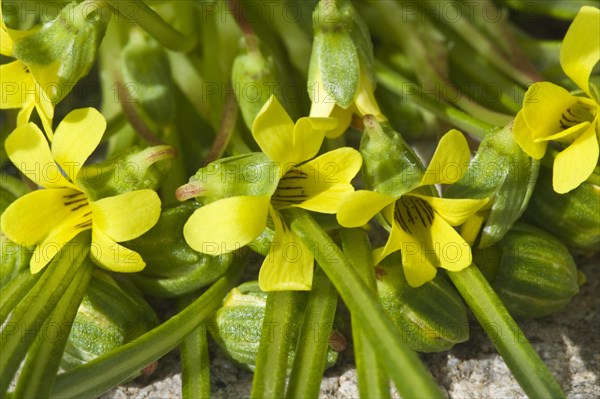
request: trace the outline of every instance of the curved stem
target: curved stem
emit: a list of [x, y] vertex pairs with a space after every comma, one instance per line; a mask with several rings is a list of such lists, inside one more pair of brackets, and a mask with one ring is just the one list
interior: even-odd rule
[[459, 272], [448, 272], [448, 275], [490, 338], [492, 342], [523, 389], [528, 397], [549, 398], [564, 398], [565, 394], [548, 369], [539, 357], [492, 288], [474, 264]]
[[195, 35], [185, 36], [175, 29], [161, 18], [158, 14], [149, 7], [141, 0], [131, 0], [124, 2], [117, 0], [104, 0], [105, 3], [109, 4], [112, 10], [130, 21], [135, 23], [162, 45], [171, 50], [181, 52], [187, 52], [191, 50], [196, 46], [197, 42]]
[[489, 133], [497, 129], [497, 127], [486, 123], [450, 105], [443, 103], [437, 101], [427, 95], [414, 83], [400, 75], [381, 63], [376, 61], [375, 70], [378, 82], [393, 92], [402, 97], [403, 101], [407, 99], [411, 101], [418, 106], [428, 110], [441, 119], [474, 136], [482, 139]]
[[290, 209], [285, 212], [285, 216], [293, 232], [300, 237], [311, 250], [317, 261], [334, 285], [349, 309], [353, 318], [357, 318], [377, 355], [381, 364], [389, 374], [403, 397], [444, 397], [435, 381], [416, 353], [412, 350], [400, 339], [401, 335], [378, 302], [375, 296], [351, 265], [347, 258], [330, 238], [311, 217], [306, 211], [299, 209]]
[[234, 261], [226, 274], [205, 291], [200, 297], [183, 310], [159, 326], [131, 342], [103, 355], [84, 365], [59, 375], [57, 378], [50, 397], [55, 398], [70, 398], [95, 397], [127, 379], [128, 376], [155, 361], [177, 346], [184, 338], [196, 328], [220, 306], [222, 299], [228, 291], [239, 279], [243, 270], [241, 261]]

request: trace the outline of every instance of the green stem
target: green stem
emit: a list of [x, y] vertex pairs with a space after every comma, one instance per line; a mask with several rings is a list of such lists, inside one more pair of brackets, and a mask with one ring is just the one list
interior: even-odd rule
[[529, 397], [548, 398], [564, 398], [565, 396], [559, 385], [528, 341], [503, 304], [476, 266], [473, 265], [459, 272], [447, 272], [450, 278], [490, 338], [518, 382]]
[[21, 272], [12, 278], [4, 285], [0, 288], [0, 325], [3, 324], [10, 313], [19, 302], [26, 296], [43, 273], [38, 273], [33, 276], [28, 269]]
[[227, 273], [216, 282], [191, 304], [182, 311], [157, 327], [132, 341], [79, 367], [59, 375], [57, 378], [51, 394], [51, 398], [72, 398], [95, 397], [122, 382], [134, 372], [155, 361], [177, 346], [183, 339], [195, 329], [221, 305], [221, 301], [228, 291], [239, 279], [243, 270], [241, 262], [234, 262], [230, 267]]
[[28, 352], [27, 359], [19, 377], [15, 392], [15, 396], [19, 398], [43, 398], [48, 396], [59, 369], [63, 354], [71, 329], [74, 320], [89, 283], [95, 267], [91, 261], [86, 260], [76, 273], [73, 280], [42, 327], [43, 336], [38, 337]]
[[187, 399], [195, 399], [210, 398], [210, 366], [208, 349], [207, 330], [205, 325], [201, 325], [185, 338], [180, 346], [182, 377], [182, 398]]
[[486, 123], [450, 105], [439, 102], [427, 95], [414, 83], [400, 75], [381, 63], [376, 61], [375, 66], [375, 70], [378, 82], [396, 94], [402, 96], [402, 101], [409, 100], [418, 106], [431, 112], [439, 118], [476, 137], [483, 139], [487, 134], [496, 130], [495, 126]]
[[375, 296], [351, 265], [347, 258], [330, 238], [311, 217], [306, 211], [299, 209], [289, 209], [285, 214], [293, 232], [300, 237], [311, 250], [320, 266], [325, 272], [334, 285], [349, 309], [353, 318], [358, 319], [379, 359], [380, 363], [388, 373], [403, 397], [443, 397], [442, 393], [437, 386], [435, 381], [417, 355], [400, 339], [401, 335], [378, 302]]
[[329, 337], [331, 333], [335, 316], [338, 298], [335, 288], [321, 269], [315, 270], [313, 285], [310, 292], [300, 335], [296, 349], [294, 361], [290, 375], [286, 394], [286, 398], [315, 398], [319, 396], [320, 387], [327, 359]]
[[41, 327], [52, 311], [73, 279], [88, 253], [90, 246], [90, 237], [89, 232], [83, 232], [64, 246], [53, 259], [28, 295], [15, 307], [11, 314], [10, 320], [4, 325], [0, 334], [0, 340], [2, 347], [0, 354], [0, 395], [6, 391], [12, 379], [31, 345], [38, 335]]
[[173, 28], [170, 24], [165, 21], [154, 11], [141, 0], [131, 0], [124, 2], [117, 0], [104, 0], [104, 2], [110, 5], [111, 10], [119, 14], [128, 20], [136, 24], [154, 38], [158, 43], [171, 50], [179, 52], [187, 52], [193, 49], [197, 43], [196, 35], [185, 36]]
[[[380, 366], [374, 350], [358, 318], [352, 316], [352, 328], [357, 375], [360, 397], [367, 398], [390, 398], [389, 376]], [[369, 289], [375, 292], [376, 288], [372, 250], [366, 231], [359, 228], [353, 229], [340, 229], [343, 252]]]
[[274, 291], [268, 293], [258, 353], [256, 361], [256, 367], [252, 385], [251, 398], [280, 398], [284, 396], [289, 352], [295, 337], [290, 335], [290, 331], [295, 331], [299, 324], [297, 324], [297, 312], [302, 293], [291, 291]]

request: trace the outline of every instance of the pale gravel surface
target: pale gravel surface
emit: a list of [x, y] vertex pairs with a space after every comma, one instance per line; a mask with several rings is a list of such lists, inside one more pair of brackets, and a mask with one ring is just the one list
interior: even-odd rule
[[[564, 309], [557, 314], [538, 320], [528, 320], [519, 322], [525, 334], [556, 377], [570, 399], [600, 398], [600, 306], [600, 266], [597, 259], [588, 262], [583, 268], [588, 280], [577, 297]], [[447, 352], [422, 356], [440, 385], [451, 398], [471, 399], [508, 398], [525, 398], [524, 394], [484, 333], [476, 324], [472, 324], [470, 341]], [[172, 353], [161, 360], [157, 372], [144, 380], [135, 380], [104, 395], [102, 399], [149, 398], [179, 398], [181, 394], [181, 381], [176, 354]], [[211, 379], [213, 397], [221, 399], [249, 398], [252, 374], [236, 365], [214, 347], [211, 351], [212, 362]], [[355, 372], [352, 366], [352, 350], [346, 350], [337, 365], [327, 371], [321, 386], [321, 398], [358, 398]], [[397, 391], [393, 389], [393, 397], [399, 397]]]

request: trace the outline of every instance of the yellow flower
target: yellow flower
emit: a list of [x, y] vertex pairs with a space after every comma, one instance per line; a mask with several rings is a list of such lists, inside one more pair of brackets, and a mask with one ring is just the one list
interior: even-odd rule
[[156, 193], [148, 189], [133, 191], [111, 197], [93, 200], [80, 187], [76, 182], [83, 164], [99, 144], [106, 127], [106, 122], [103, 116], [93, 108], [72, 110], [58, 126], [50, 149], [42, 131], [32, 122], [16, 128], [5, 141], [5, 148], [10, 159], [21, 172], [44, 189], [35, 190], [12, 203], [2, 215], [0, 222], [1, 230], [11, 241], [29, 246], [37, 245], [30, 263], [31, 272], [36, 273], [46, 266], [64, 245], [81, 232], [91, 229], [92, 242], [90, 256], [100, 267], [119, 272], [134, 272], [143, 269], [145, 264], [139, 254], [116, 243], [136, 238], [147, 231], [157, 222], [160, 212], [160, 201]]
[[564, 71], [588, 97], [576, 96], [561, 87], [548, 82], [533, 83], [526, 93], [522, 110], [518, 113], [514, 123], [513, 131], [517, 142], [528, 155], [535, 159], [541, 159], [545, 154], [549, 141], [554, 141], [564, 148], [555, 158], [553, 168], [553, 188], [558, 193], [566, 193], [577, 187], [591, 175], [598, 162], [600, 133], [599, 120], [600, 107], [597, 89], [590, 86], [590, 76], [593, 69], [600, 59], [600, 9], [586, 6], [581, 8], [570, 27], [562, 43], [560, 54], [560, 62]]
[[[53, 105], [46, 93], [42, 90], [42, 85], [38, 82], [25, 64], [18, 59], [6, 64], [0, 65], [0, 76], [2, 80], [2, 93], [0, 96], [0, 109], [9, 109], [22, 108], [17, 117], [17, 126], [21, 126], [29, 121], [34, 108], [36, 109], [44, 128], [50, 139], [52, 139], [52, 121], [54, 113]], [[13, 41], [2, 19], [1, 1], [0, 4], [0, 54], [9, 57], [13, 57]], [[14, 34], [24, 34], [21, 32], [15, 32]]]
[[489, 201], [485, 199], [451, 199], [428, 196], [425, 187], [435, 184], [452, 184], [462, 177], [470, 158], [468, 146], [464, 137], [460, 132], [453, 130], [442, 137], [429, 166], [417, 187], [411, 191], [398, 197], [372, 191], [362, 190], [346, 195], [343, 199], [337, 217], [340, 224], [346, 227], [355, 227], [362, 226], [383, 209], [382, 214], [386, 221], [391, 227], [390, 235], [385, 246], [374, 251], [375, 262], [379, 263], [383, 258], [398, 250], [402, 250], [402, 263], [408, 283], [413, 287], [418, 287], [433, 279], [436, 274], [436, 267], [440, 267], [453, 271], [459, 271], [471, 265], [471, 248], [452, 226], [462, 225]]
[[337, 119], [339, 122], [335, 128], [325, 131], [325, 136], [329, 138], [335, 138], [340, 136], [349, 127], [353, 114], [359, 115], [361, 118], [367, 115], [374, 115], [379, 122], [387, 120], [380, 110], [374, 96], [374, 90], [365, 71], [361, 65], [359, 77], [358, 88], [356, 92], [354, 101], [349, 107], [345, 108], [337, 104], [330, 94], [320, 78], [320, 72], [317, 72], [317, 78], [310, 90], [314, 90], [312, 98], [313, 98], [310, 113], [310, 117], [331, 117]]
[[313, 255], [289, 228], [279, 214], [279, 210], [291, 207], [297, 207], [317, 212], [334, 214], [338, 210], [341, 196], [354, 190], [350, 182], [360, 169], [362, 158], [356, 150], [349, 148], [341, 148], [324, 154], [307, 162], [317, 154], [324, 138], [323, 131], [335, 125], [336, 121], [329, 118], [302, 118], [294, 123], [274, 96], [270, 98], [258, 114], [253, 124], [252, 133], [260, 148], [276, 166], [279, 172], [274, 177], [278, 182], [267, 196], [234, 196], [217, 200], [197, 209], [184, 226], [184, 236], [188, 244], [197, 251], [214, 255], [230, 252], [249, 243], [266, 229], [268, 216], [272, 219], [275, 233], [269, 252], [262, 265], [259, 276], [259, 283], [262, 290], [307, 290], [311, 289], [314, 260]]

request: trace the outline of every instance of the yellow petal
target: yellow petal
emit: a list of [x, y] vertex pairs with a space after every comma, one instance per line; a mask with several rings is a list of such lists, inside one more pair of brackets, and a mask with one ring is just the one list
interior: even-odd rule
[[39, 185], [46, 188], [61, 187], [74, 187], [62, 174], [60, 169], [54, 160], [44, 134], [41, 131], [33, 122], [28, 124], [18, 127], [8, 136], [5, 142], [5, 149], [10, 159], [19, 170], [30, 179]]
[[577, 187], [589, 177], [592, 173], [597, 164], [599, 155], [599, 147], [594, 126], [596, 124], [591, 124], [584, 133], [579, 136], [572, 144], [556, 156], [553, 167], [553, 187], [556, 192], [560, 194], [568, 192]]
[[579, 11], [568, 30], [561, 45], [560, 54], [560, 62], [564, 71], [586, 94], [591, 95], [589, 87], [589, 77], [594, 67], [600, 59], [600, 11], [597, 7], [583, 6]]
[[410, 196], [418, 198], [428, 203], [434, 210], [441, 217], [452, 226], [457, 226], [462, 224], [488, 203], [488, 199], [456, 199], [432, 197], [415, 194], [410, 194]]
[[145, 233], [156, 224], [160, 215], [161, 205], [159, 197], [153, 190], [146, 189], [129, 192], [115, 196], [101, 199], [90, 204], [91, 205], [94, 225], [104, 232], [111, 240], [118, 242], [134, 239]]
[[309, 115], [311, 117], [328, 117], [332, 116], [333, 109], [337, 105], [333, 99], [325, 100], [325, 98], [329, 96], [324, 90], [321, 90], [318, 96], [317, 101], [313, 101], [311, 105], [311, 109]]
[[437, 272], [436, 268], [430, 256], [423, 251], [423, 242], [411, 235], [402, 231], [399, 233], [401, 245], [402, 264], [405, 276], [408, 283], [411, 287], [418, 287], [434, 279]]
[[374, 262], [375, 264], [379, 264], [383, 259], [392, 253], [400, 250], [403, 246], [403, 231], [402, 229], [396, 220], [392, 220], [392, 226], [391, 231], [387, 241], [384, 247], [377, 250], [373, 252]]
[[470, 151], [466, 140], [462, 133], [457, 130], [452, 129], [441, 138], [429, 165], [421, 181], [421, 185], [446, 184], [451, 184], [459, 180], [466, 171], [469, 165], [470, 157]]
[[61, 189], [46, 189], [36, 190], [21, 197], [9, 205], [2, 215], [0, 223], [2, 232], [13, 242], [30, 246], [40, 242], [48, 236], [53, 229], [62, 224], [69, 218], [71, 214], [70, 209], [64, 203], [72, 199], [77, 200], [76, 196], [82, 196], [83, 194], [73, 189], [67, 188]]
[[452, 271], [459, 271], [467, 267], [471, 264], [472, 260], [471, 248], [455, 229], [450, 226], [444, 219], [437, 217], [434, 219], [429, 232], [429, 236], [424, 237], [420, 236], [418, 237], [424, 239], [425, 247], [429, 250], [433, 250], [438, 258], [438, 262], [437, 266]]
[[[44, 268], [69, 241], [82, 231], [82, 230], [67, 224], [60, 227], [60, 228], [53, 230], [51, 234], [41, 243], [36, 248], [30, 261], [30, 270], [32, 274], [37, 273]], [[72, 252], [69, 250], [61, 256], [68, 256]]]
[[76, 177], [84, 163], [96, 148], [99, 144], [106, 127], [106, 121], [100, 112], [93, 108], [84, 108], [71, 111], [60, 123], [55, 131], [52, 146], [52, 151], [54, 158], [68, 175], [72, 181], [75, 181]]
[[130, 273], [137, 272], [144, 269], [145, 263], [140, 255], [136, 252], [122, 246], [113, 241], [96, 226], [92, 226], [92, 242], [90, 252], [91, 259], [99, 266], [115, 272]]
[[535, 159], [541, 159], [544, 155], [546, 151], [548, 143], [543, 141], [535, 141], [533, 137], [533, 131], [528, 126], [525, 121], [522, 110], [518, 112], [513, 125], [512, 130], [515, 140], [527, 155]]
[[350, 125], [352, 118], [352, 109], [345, 109], [341, 107], [336, 104], [333, 108], [329, 115], [332, 118], [336, 119], [339, 122], [335, 128], [325, 131], [325, 136], [328, 138], [336, 138], [340, 136], [347, 130]]
[[[2, 25], [0, 28], [0, 54], [10, 57], [13, 55], [13, 42], [8, 33], [4, 28], [3, 23], [2, 21]], [[2, 20], [2, 16], [0, 14], [0, 21]]]
[[2, 93], [0, 93], [0, 109], [22, 108], [23, 104], [34, 100], [34, 81], [28, 69], [22, 62], [17, 60], [6, 64], [0, 65], [0, 75], [2, 78]]
[[[315, 118], [305, 117], [299, 119], [294, 126], [293, 135], [293, 140], [288, 150], [287, 161], [290, 167], [310, 159], [314, 157], [318, 152], [324, 139], [324, 132], [337, 126], [337, 121], [332, 118]], [[284, 169], [286, 169], [284, 164]]]
[[264, 260], [259, 273], [259, 285], [262, 291], [302, 290], [310, 290], [312, 284], [314, 264], [314, 258], [312, 254], [304, 244], [284, 223], [276, 212], [272, 210], [271, 215], [275, 229], [275, 235], [268, 254]]
[[263, 152], [272, 160], [284, 165], [288, 163], [290, 151], [293, 143], [294, 123], [279, 102], [276, 97], [272, 96], [264, 105], [257, 115], [253, 123], [252, 129], [252, 133], [257, 143]]
[[[297, 184], [303, 188], [303, 194], [307, 196], [306, 200], [296, 206], [312, 211], [326, 213], [335, 213], [338, 211], [342, 195], [355, 191], [350, 182], [356, 175], [359, 171], [362, 163], [362, 158], [356, 150], [348, 147], [344, 147], [328, 152], [305, 164], [298, 168], [302, 172], [308, 177], [303, 180], [297, 180]], [[286, 180], [280, 181], [280, 186], [286, 183]]]
[[45, 132], [50, 141], [52, 142], [53, 136], [52, 126], [52, 122], [54, 111], [53, 105], [50, 101], [46, 100], [41, 96], [39, 101], [35, 103], [35, 107], [37, 111], [43, 126]]
[[591, 123], [588, 121], [586, 121], [573, 126], [572, 126], [567, 129], [555, 134], [538, 140], [542, 141], [561, 141], [570, 143], [580, 134], [588, 128]]
[[539, 82], [531, 85], [528, 89], [524, 97], [522, 111], [525, 122], [531, 131], [531, 136], [534, 140], [555, 134], [565, 129], [564, 123], [561, 127], [561, 119], [568, 109], [574, 106], [578, 103], [578, 98], [572, 95], [564, 88], [548, 82]]
[[194, 212], [184, 226], [184, 237], [189, 246], [197, 251], [211, 255], [219, 255], [231, 252], [249, 243], [264, 231], [266, 226], [268, 211], [270, 206], [269, 201], [270, 197], [266, 196], [255, 197], [249, 196], [241, 196], [222, 199], [202, 207]]
[[386, 120], [385, 116], [381, 112], [375, 99], [374, 94], [374, 90], [370, 83], [365, 71], [364, 67], [361, 67], [361, 71], [359, 79], [359, 86], [357, 96], [355, 100], [355, 104], [359, 114], [362, 117], [369, 114], [375, 116], [378, 121], [382, 121]]
[[384, 194], [365, 190], [361, 190], [342, 196], [340, 207], [337, 213], [337, 219], [340, 224], [345, 227], [359, 227], [366, 224], [372, 218], [385, 207], [395, 201], [395, 198]]

